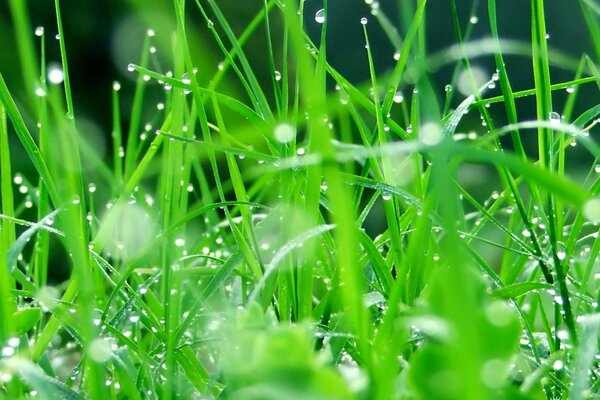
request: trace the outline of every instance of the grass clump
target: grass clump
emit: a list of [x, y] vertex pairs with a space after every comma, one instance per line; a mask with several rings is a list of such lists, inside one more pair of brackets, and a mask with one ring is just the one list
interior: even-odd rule
[[[331, 61], [330, 33], [335, 6], [326, 2], [314, 14], [303, 1], [271, 0], [255, 3], [254, 16], [239, 33], [232, 13], [213, 0], [173, 1], [171, 5], [131, 6], [140, 19], [147, 17], [143, 7], [154, 7], [164, 18], [151, 19], [138, 55], [125, 67], [132, 81], [112, 84], [111, 151], [103, 153], [89, 135], [71, 83], [70, 23], [62, 21], [60, 0], [54, 0], [58, 42], [49, 41], [43, 28], [32, 29], [25, 1], [9, 2], [21, 77], [10, 81], [0, 69], [0, 399], [154, 399], [190, 398], [249, 399], [584, 399], [600, 397], [598, 287], [600, 151], [594, 136], [599, 120], [597, 57], [600, 53], [597, 7], [593, 1], [578, 1], [590, 44], [590, 54], [566, 54], [548, 44], [547, 3], [531, 0], [531, 38], [521, 41], [501, 37], [496, 0], [471, 3], [471, 18], [464, 19], [460, 2], [449, 1], [453, 43], [438, 53], [429, 50], [428, 23], [433, 5], [424, 0], [397, 1], [398, 18], [378, 2], [366, 1], [370, 14], [349, 23], [361, 28], [368, 79], [362, 82], [347, 78]], [[528, 88], [515, 90], [511, 59], [528, 60], [532, 77]], [[380, 67], [377, 31], [394, 50], [390, 69]], [[57, 45], [61, 64], [48, 64], [46, 53]], [[449, 69], [449, 83], [439, 89], [435, 79]], [[258, 58], [249, 49], [252, 39], [263, 45]], [[564, 82], [552, 79], [559, 68], [570, 75]], [[59, 280], [59, 265], [68, 265], [68, 278]], [[474, 36], [475, 25], [486, 27], [483, 37]], [[491, 74], [478, 65], [485, 62], [495, 65]], [[215, 49], [205, 48], [210, 37]]]

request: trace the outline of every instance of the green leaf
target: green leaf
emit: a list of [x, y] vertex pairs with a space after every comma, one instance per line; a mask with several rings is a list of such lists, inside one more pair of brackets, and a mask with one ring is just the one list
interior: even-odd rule
[[35, 326], [40, 319], [42, 315], [40, 307], [32, 307], [16, 311], [12, 315], [12, 321], [13, 327], [17, 335], [23, 335]]
[[74, 391], [58, 380], [49, 376], [37, 365], [28, 360], [14, 357], [0, 362], [0, 368], [5, 370], [10, 373], [20, 375], [22, 378], [30, 387], [38, 392], [38, 396], [43, 400], [86, 400], [83, 396]]

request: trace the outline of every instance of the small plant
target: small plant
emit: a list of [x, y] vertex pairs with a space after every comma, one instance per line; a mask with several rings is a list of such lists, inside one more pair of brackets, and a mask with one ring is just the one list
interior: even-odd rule
[[[600, 117], [598, 98], [599, 8], [593, 0], [577, 0], [594, 55], [563, 53], [549, 45], [544, 0], [531, 0], [531, 42], [508, 40], [499, 35], [496, 0], [487, 0], [487, 13], [477, 15], [479, 1], [472, 1], [471, 18], [463, 19], [456, 0], [449, 1], [455, 44], [439, 53], [428, 53], [427, 18], [431, 5], [425, 0], [397, 1], [399, 22], [377, 1], [365, 0], [371, 13], [353, 22], [362, 29], [370, 80], [356, 83], [337, 70], [328, 55], [329, 17], [335, 6], [326, 2], [315, 13], [301, 0], [254, 1], [255, 14], [241, 33], [231, 26], [235, 17], [214, 0], [174, 0], [170, 5], [147, 3], [165, 17], [150, 25], [137, 57], [125, 67], [133, 82], [115, 82], [111, 90], [113, 117], [110, 155], [100, 151], [73, 99], [69, 68], [71, 27], [63, 25], [60, 0], [54, 0], [58, 42], [42, 26], [32, 30], [25, 0], [10, 0], [9, 5], [22, 77], [8, 82], [5, 66], [0, 66], [0, 399], [463, 399], [591, 399], [600, 397], [599, 292], [600, 149], [594, 137]], [[381, 70], [371, 44], [373, 30], [380, 30], [395, 50], [391, 71]], [[533, 86], [513, 91], [510, 56], [531, 61]], [[251, 39], [262, 40], [262, 66], [251, 60], [247, 45]], [[452, 80], [440, 91], [435, 83], [436, 70], [451, 67]], [[571, 73], [571, 79], [559, 82], [552, 78], [555, 66]], [[62, 62], [50, 64], [45, 54], [57, 45]], [[69, 265], [69, 278], [55, 280], [60, 265]], [[535, 104], [536, 119], [527, 117], [526, 98]], [[477, 66], [481, 59], [495, 63], [495, 73]], [[486, 25], [483, 38], [472, 36], [475, 24]], [[210, 39], [221, 55], [198, 44]], [[259, 77], [266, 64], [268, 78]]]

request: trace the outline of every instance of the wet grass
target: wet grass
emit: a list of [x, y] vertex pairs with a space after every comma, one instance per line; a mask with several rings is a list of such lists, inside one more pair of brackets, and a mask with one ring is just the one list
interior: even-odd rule
[[[369, 80], [352, 83], [328, 59], [328, 5], [312, 16], [293, 0], [257, 2], [256, 15], [241, 33], [230, 26], [232, 18], [215, 0], [172, 1], [170, 26], [150, 26], [139, 53], [127, 68], [134, 82], [112, 86], [112, 150], [103, 156], [87, 137], [70, 85], [68, 24], [61, 21], [60, 0], [55, 0], [58, 41], [30, 25], [25, 0], [9, 1], [22, 77], [8, 83], [0, 68], [0, 300], [0, 399], [145, 399], [200, 398], [245, 399], [581, 399], [600, 397], [598, 335], [600, 184], [600, 150], [594, 138], [600, 114], [600, 104], [581, 110], [580, 89], [598, 99], [599, 7], [591, 0], [578, 1], [593, 54], [568, 54], [549, 46], [544, 0], [531, 0], [531, 42], [506, 41], [499, 34], [495, 0], [487, 0], [487, 14], [462, 20], [455, 0], [449, 0], [455, 45], [439, 53], [429, 53], [425, 23], [429, 7], [425, 0], [398, 2], [403, 19], [398, 23], [371, 1], [371, 14], [354, 23], [362, 27]], [[378, 25], [395, 49], [393, 69], [379, 72], [369, 38]], [[195, 48], [199, 33], [188, 25], [199, 18], [207, 27], [201, 40], [213, 40], [224, 61], [210, 68]], [[514, 91], [508, 56], [530, 59], [534, 78], [530, 89]], [[262, 37], [270, 80], [262, 81], [246, 47], [252, 37]], [[454, 77], [440, 93], [433, 83], [436, 69], [451, 66]], [[46, 63], [47, 46], [59, 46], [61, 68]], [[71, 266], [69, 279], [55, 283], [57, 259]], [[536, 119], [524, 118], [523, 98], [534, 98]], [[551, 80], [555, 67], [572, 73], [567, 83]], [[168, 66], [156, 61], [156, 46], [166, 43]], [[474, 24], [490, 27], [484, 40], [471, 38]], [[481, 58], [495, 61], [496, 71], [486, 72], [476, 65]], [[30, 171], [16, 171], [16, 159], [27, 159]], [[321, 28], [316, 40], [306, 32], [306, 26]]]

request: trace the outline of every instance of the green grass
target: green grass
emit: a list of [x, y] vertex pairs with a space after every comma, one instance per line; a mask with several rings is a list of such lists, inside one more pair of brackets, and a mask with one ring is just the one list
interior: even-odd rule
[[[495, 0], [487, 0], [485, 16], [463, 21], [456, 0], [449, 2], [455, 45], [436, 54], [429, 51], [426, 20], [431, 6], [426, 0], [398, 1], [400, 19], [374, 7], [364, 21], [343, 21], [362, 27], [369, 80], [351, 82], [329, 62], [327, 0], [321, 24], [294, 0], [257, 0], [254, 17], [240, 33], [232, 25], [233, 17], [214, 0], [174, 1], [168, 6], [131, 3], [142, 19], [145, 7], [153, 7], [170, 18], [171, 26], [152, 26], [127, 68], [133, 82], [106, 88], [112, 107], [112, 147], [106, 156], [83, 135], [82, 114], [74, 100], [68, 64], [71, 27], [61, 17], [60, 0], [54, 1], [59, 41], [50, 41], [40, 29], [34, 34], [24, 0], [10, 0], [9, 4], [21, 77], [8, 81], [3, 65], [0, 74], [0, 399], [211, 399], [600, 399], [599, 298], [600, 149], [595, 138], [600, 119], [598, 98], [599, 6], [594, 0], [580, 0], [581, 22], [591, 40], [590, 54], [573, 54], [554, 48], [547, 38], [547, 7], [542, 0], [531, 0], [531, 42], [518, 42], [501, 37]], [[381, 71], [371, 44], [377, 24], [396, 52], [391, 71]], [[513, 90], [514, 73], [506, 59], [529, 59], [534, 78], [529, 89]], [[48, 48], [61, 55], [63, 82], [53, 82], [45, 61]], [[453, 79], [441, 92], [434, 82], [438, 67], [451, 67]], [[262, 66], [247, 54], [250, 39], [263, 40]], [[62, 283], [54, 281], [58, 264], [69, 264], [70, 277]], [[558, 67], [572, 75], [565, 83], [551, 79]], [[483, 73], [477, 65], [481, 59], [495, 63], [497, 70]], [[473, 39], [474, 22], [485, 26], [485, 39]], [[527, 120], [526, 98], [532, 98], [537, 118]], [[217, 57], [197, 43], [210, 40], [221, 53]], [[170, 65], [158, 65], [154, 47], [159, 50]], [[485, 2], [470, 1], [473, 13]], [[193, 20], [207, 24], [204, 30], [190, 24]], [[158, 107], [152, 94], [162, 88]], [[266, 66], [267, 80], [258, 71]]]

